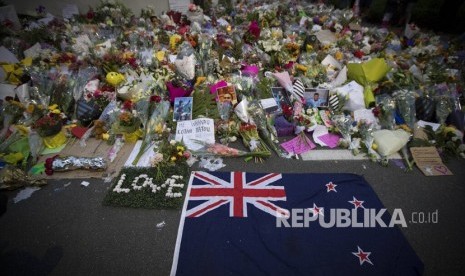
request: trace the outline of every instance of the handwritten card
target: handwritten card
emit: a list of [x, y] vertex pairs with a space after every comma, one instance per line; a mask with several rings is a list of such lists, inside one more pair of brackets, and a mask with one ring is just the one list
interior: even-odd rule
[[423, 172], [425, 176], [436, 176], [453, 175], [451, 171], [444, 165], [440, 156], [436, 148], [434, 147], [411, 147], [410, 150], [415, 162], [419, 169]]
[[200, 118], [195, 120], [181, 121], [177, 122], [175, 141], [183, 141], [186, 146], [191, 150], [195, 151], [200, 149], [204, 146], [196, 141], [204, 142], [212, 145], [215, 141], [215, 135], [214, 120], [207, 118]]
[[328, 133], [318, 137], [319, 141], [320, 140], [330, 148], [336, 148], [338, 145], [341, 138], [339, 135], [331, 133]]
[[304, 139], [302, 136], [298, 136], [288, 141], [281, 144], [281, 148], [282, 146], [288, 153], [301, 154], [313, 149], [316, 147], [314, 143], [308, 138], [307, 139], [306, 135]]

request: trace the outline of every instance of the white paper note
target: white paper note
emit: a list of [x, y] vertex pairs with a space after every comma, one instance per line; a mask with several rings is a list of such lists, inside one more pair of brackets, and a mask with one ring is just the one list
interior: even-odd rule
[[181, 121], [177, 122], [175, 141], [182, 141], [186, 145], [188, 149], [193, 150], [198, 150], [204, 146], [195, 141], [203, 142], [209, 144], [215, 143], [215, 137], [214, 120], [209, 118], [200, 118], [195, 120]]
[[418, 126], [425, 128], [423, 127], [426, 127], [428, 125], [432, 127], [433, 131], [436, 131], [440, 126], [440, 124], [429, 122], [421, 120], [420, 120], [417, 122]]

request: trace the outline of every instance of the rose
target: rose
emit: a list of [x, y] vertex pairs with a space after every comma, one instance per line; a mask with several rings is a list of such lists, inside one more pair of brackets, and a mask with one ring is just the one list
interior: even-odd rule
[[184, 158], [189, 159], [191, 157], [191, 153], [188, 151], [184, 151], [183, 156]]
[[162, 98], [161, 97], [157, 95], [154, 95], [150, 97], [150, 102], [154, 102], [157, 103], [161, 102]]
[[363, 52], [364, 51], [358, 50], [354, 52], [354, 56], [360, 59], [363, 58], [364, 54]]
[[133, 104], [132, 101], [128, 100], [126, 100], [123, 104], [123, 109], [130, 110], [133, 108]]

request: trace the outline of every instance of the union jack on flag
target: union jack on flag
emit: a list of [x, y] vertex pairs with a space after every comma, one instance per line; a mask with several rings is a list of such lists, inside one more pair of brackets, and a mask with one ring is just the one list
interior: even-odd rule
[[281, 179], [283, 175], [276, 173], [270, 173], [252, 181], [247, 182], [245, 172], [231, 172], [229, 180], [225, 180], [205, 172], [194, 172], [193, 177], [206, 184], [204, 185], [195, 185], [191, 186], [189, 197], [190, 201], [206, 201], [186, 211], [186, 216], [191, 218], [201, 216], [226, 204], [229, 204], [229, 217], [247, 217], [247, 205], [250, 204], [261, 210], [274, 216], [289, 216], [289, 211], [274, 204], [272, 201], [286, 201], [286, 194], [283, 186], [277, 186], [269, 185]]

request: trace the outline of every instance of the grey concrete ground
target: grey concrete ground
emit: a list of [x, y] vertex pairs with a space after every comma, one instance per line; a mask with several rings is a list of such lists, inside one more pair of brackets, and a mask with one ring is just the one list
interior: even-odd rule
[[[12, 200], [17, 192], [6, 192], [9, 198], [7, 211], [0, 219], [0, 275], [169, 275], [181, 210], [152, 210], [106, 207], [101, 204], [110, 184], [106, 184], [101, 180], [93, 180], [88, 187], [80, 186], [80, 180], [74, 180], [67, 186], [68, 180], [53, 181], [26, 200], [14, 204]], [[366, 161], [307, 161], [272, 159], [263, 164], [245, 163], [241, 160], [228, 159], [224, 171], [239, 170], [258, 172], [355, 173], [365, 177], [388, 209], [401, 208], [408, 221], [412, 212], [432, 212], [438, 209], [440, 221], [436, 224], [419, 224], [409, 223], [407, 228], [402, 229], [407, 238], [425, 264], [425, 275], [465, 275], [465, 245], [464, 232], [465, 220], [463, 212], [465, 208], [465, 160], [453, 160], [447, 164], [454, 173], [454, 176], [437, 177], [424, 177], [418, 169], [406, 174], [393, 164], [386, 168]], [[163, 229], [157, 229], [156, 225], [163, 221], [167, 224]]]

